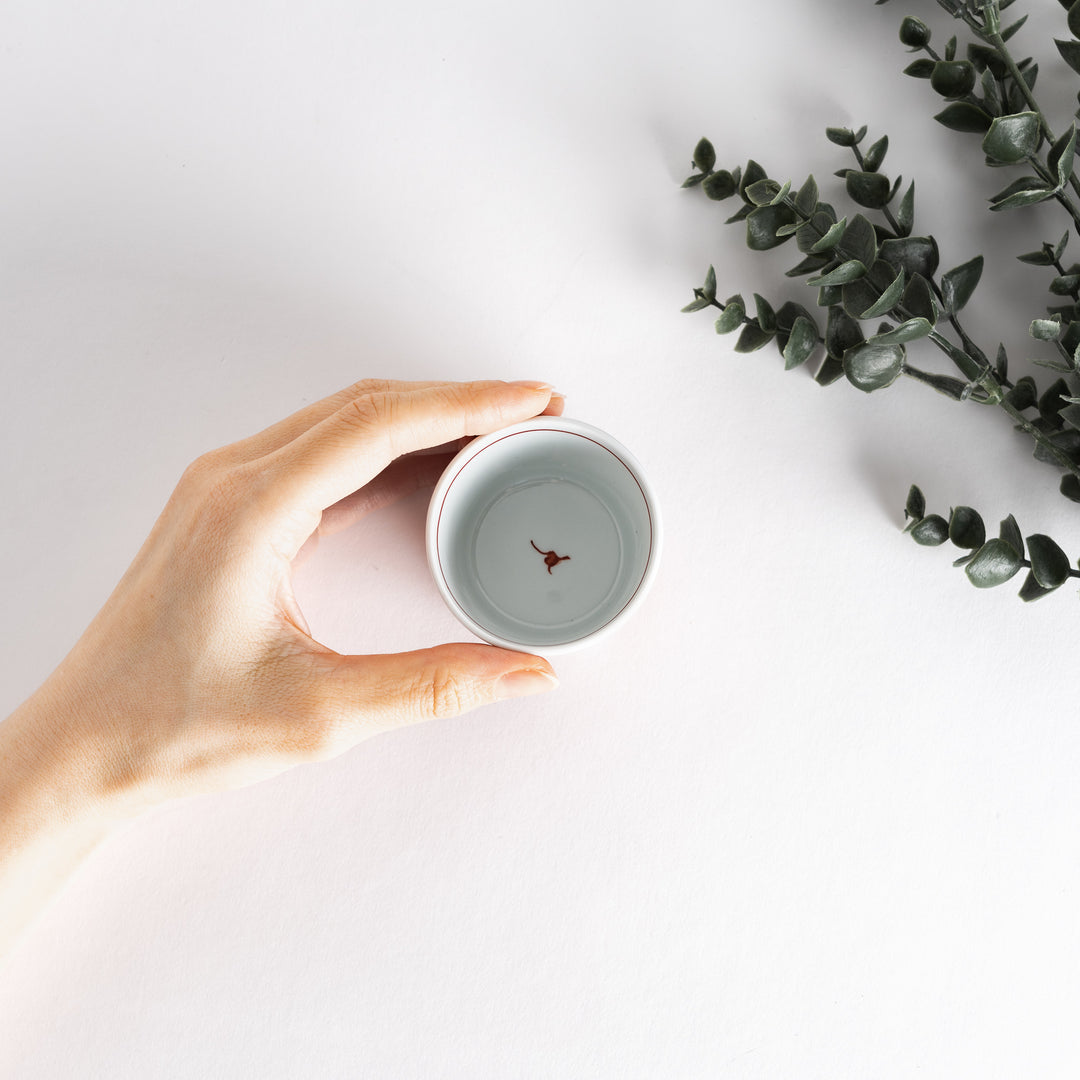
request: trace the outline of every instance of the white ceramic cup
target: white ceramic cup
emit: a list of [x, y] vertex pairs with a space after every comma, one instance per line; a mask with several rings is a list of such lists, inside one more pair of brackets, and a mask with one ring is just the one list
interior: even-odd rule
[[608, 434], [578, 420], [547, 416], [519, 423], [473, 440], [455, 456], [436, 486], [429, 506], [426, 529], [427, 559], [437, 587], [453, 614], [477, 636], [497, 646], [552, 654], [592, 643], [624, 622], [639, 605], [655, 575], [661, 548], [661, 524], [655, 496], [634, 456]]

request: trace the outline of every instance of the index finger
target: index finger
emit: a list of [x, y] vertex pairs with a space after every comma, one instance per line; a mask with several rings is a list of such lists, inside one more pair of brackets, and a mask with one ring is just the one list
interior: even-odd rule
[[396, 458], [408, 452], [445, 443], [465, 436], [484, 434], [540, 414], [551, 400], [552, 388], [544, 382], [512, 382], [445, 383], [416, 389], [373, 392], [357, 397], [286, 445], [257, 462], [258, 483], [271, 514], [282, 514], [296, 534], [288, 538], [297, 549], [316, 527], [322, 511], [368, 483]]

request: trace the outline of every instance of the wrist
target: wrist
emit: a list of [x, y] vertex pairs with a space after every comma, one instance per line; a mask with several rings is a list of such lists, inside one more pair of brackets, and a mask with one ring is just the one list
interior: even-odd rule
[[0, 724], [0, 821], [7, 825], [0, 833], [29, 836], [76, 829], [104, 832], [114, 824], [136, 812], [137, 796], [132, 786], [116, 776], [115, 762], [110, 761], [106, 748], [92, 736], [92, 728], [54, 690], [49, 682]]

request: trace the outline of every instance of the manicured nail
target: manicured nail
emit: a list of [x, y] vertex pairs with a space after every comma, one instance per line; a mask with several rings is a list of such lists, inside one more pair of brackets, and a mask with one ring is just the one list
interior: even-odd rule
[[495, 698], [500, 699], [516, 698], [541, 693], [554, 689], [559, 685], [556, 677], [540, 670], [532, 669], [524, 669], [503, 675], [495, 684]]
[[552, 386], [546, 382], [531, 380], [518, 380], [510, 383], [510, 385], [534, 390], [538, 392], [543, 391], [552, 391]]

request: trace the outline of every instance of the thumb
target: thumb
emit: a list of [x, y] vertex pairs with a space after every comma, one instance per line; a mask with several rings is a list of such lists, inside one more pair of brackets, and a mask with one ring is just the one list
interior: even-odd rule
[[359, 715], [359, 736], [424, 720], [453, 717], [494, 701], [544, 692], [555, 688], [559, 682], [549, 663], [541, 657], [476, 643], [457, 643], [397, 654], [339, 657], [337, 688], [352, 706], [345, 709]]

